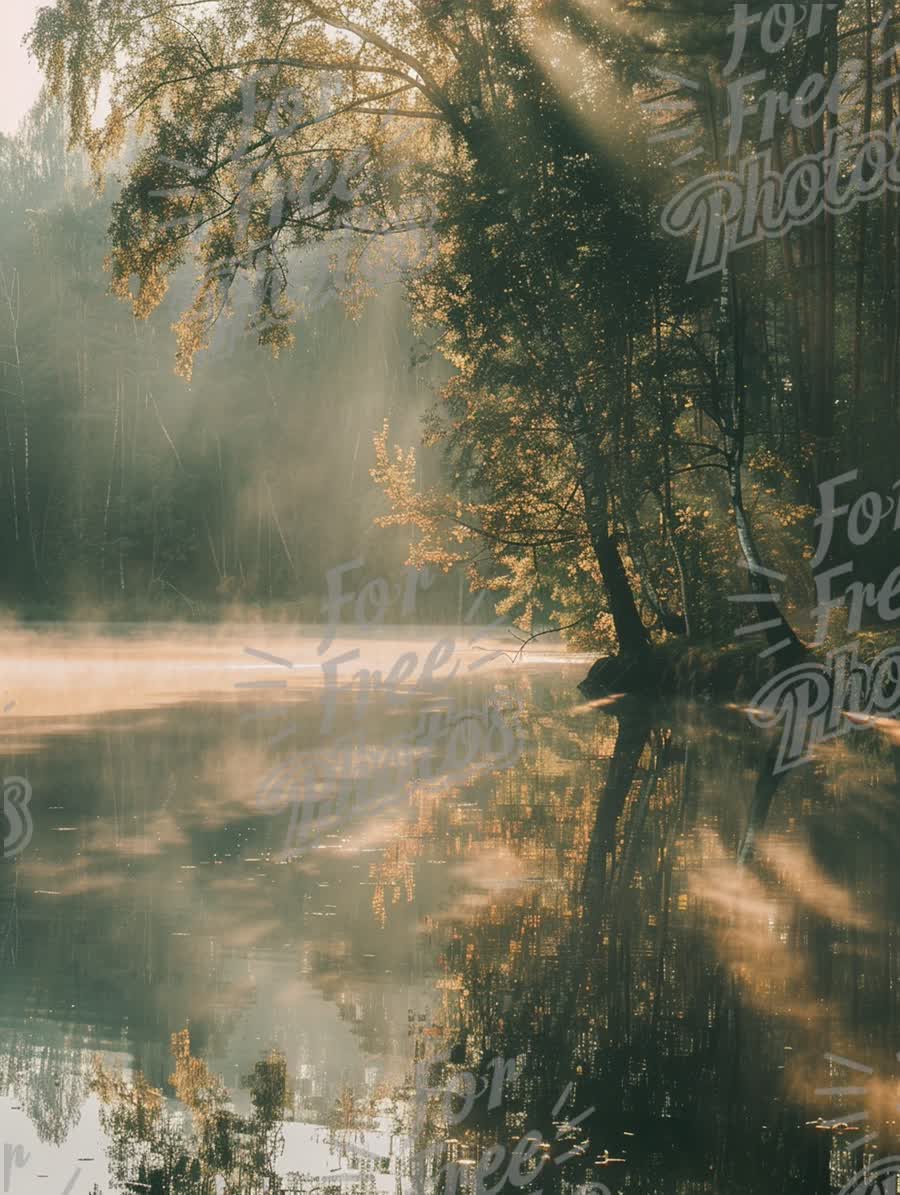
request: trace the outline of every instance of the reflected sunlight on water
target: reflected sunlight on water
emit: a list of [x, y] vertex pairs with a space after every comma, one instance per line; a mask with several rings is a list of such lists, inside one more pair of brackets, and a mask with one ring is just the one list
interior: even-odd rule
[[[880, 732], [829, 745], [813, 764], [772, 780], [770, 744], [736, 710], [583, 701], [575, 688], [585, 669], [546, 650], [514, 668], [506, 656], [473, 670], [474, 650], [460, 646], [453, 680], [369, 694], [339, 685], [332, 727], [323, 733], [325, 695], [315, 637], [230, 628], [215, 634], [78, 640], [62, 634], [7, 639], [3, 683], [18, 704], [1, 722], [4, 771], [29, 777], [34, 838], [0, 873], [0, 946], [3, 956], [0, 1110], [5, 1140], [22, 1144], [32, 1160], [14, 1174], [10, 1191], [30, 1191], [39, 1172], [60, 1190], [80, 1168], [77, 1190], [169, 1189], [164, 1170], [182, 1150], [188, 1191], [202, 1191], [216, 1168], [179, 1119], [156, 1121], [152, 1141], [138, 1114], [163, 1089], [173, 1115], [192, 1098], [180, 1079], [176, 1105], [170, 1037], [189, 1028], [191, 1056], [222, 1080], [246, 1192], [293, 1172], [297, 1191], [343, 1174], [341, 1190], [393, 1190], [421, 1179], [428, 1191], [448, 1190], [448, 1166], [465, 1175], [494, 1143], [506, 1151], [496, 1182], [528, 1129], [546, 1162], [527, 1191], [593, 1182], [632, 1192], [836, 1192], [865, 1160], [889, 1153], [897, 1118], [898, 845], [896, 744]], [[426, 779], [378, 751], [450, 701], [461, 711], [499, 707], [522, 728], [516, 759], [445, 770], [443, 754]], [[260, 807], [260, 784], [279, 758], [327, 759], [332, 734], [373, 750], [360, 773], [301, 797], [318, 808], [315, 832], [286, 854], [291, 802]], [[336, 641], [330, 652], [361, 649], [353, 667], [387, 672], [405, 650], [422, 660], [440, 633]], [[482, 1100], [457, 1119], [467, 1074], [484, 1076], [493, 1058], [518, 1058], [518, 1073], [492, 1109]], [[286, 1105], [264, 1126], [247, 1076], [265, 1074], [271, 1049], [285, 1059]], [[424, 1117], [415, 1097], [415, 1064], [441, 1054], [446, 1064], [431, 1069]], [[235, 687], [265, 677], [286, 681], [278, 690]], [[145, 1089], [115, 1083], [107, 1075], [146, 1076]], [[244, 652], [246, 647], [292, 662], [293, 669]], [[826, 1053], [872, 1069], [844, 1072]], [[459, 1096], [448, 1104], [440, 1090], [455, 1082]]]

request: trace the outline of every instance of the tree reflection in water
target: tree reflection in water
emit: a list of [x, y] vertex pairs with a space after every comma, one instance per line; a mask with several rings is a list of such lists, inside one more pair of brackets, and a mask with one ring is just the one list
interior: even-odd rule
[[274, 1053], [259, 1061], [244, 1083], [250, 1094], [251, 1114], [242, 1116], [234, 1112], [227, 1089], [202, 1061], [191, 1054], [189, 1032], [183, 1031], [171, 1039], [176, 1072], [170, 1078], [178, 1099], [191, 1116], [190, 1132], [180, 1113], [169, 1110], [161, 1092], [139, 1075], [130, 1082], [109, 1072], [97, 1059], [91, 1086], [102, 1102], [101, 1122], [109, 1142], [110, 1171], [116, 1182], [127, 1189], [148, 1191], [153, 1195], [226, 1195], [277, 1192], [279, 1180], [274, 1166], [282, 1149], [282, 1120], [291, 1099], [284, 1058]]
[[[643, 1195], [835, 1193], [865, 1159], [889, 1152], [898, 1091], [891, 1078], [897, 1043], [898, 942], [894, 922], [900, 904], [897, 745], [884, 730], [823, 746], [814, 765], [775, 777], [771, 749], [736, 716], [630, 704], [572, 710], [562, 697], [535, 718], [528, 766], [494, 776], [484, 800], [456, 808], [433, 793], [418, 799], [395, 860], [373, 864], [372, 924], [380, 926], [397, 914], [383, 896], [401, 875], [410, 900], [419, 863], [443, 852], [467, 894], [419, 921], [441, 942], [440, 1012], [413, 1045], [404, 1084], [364, 1091], [345, 1084], [327, 1122], [335, 1174], [301, 1170], [289, 1186], [278, 1165], [292, 1099], [285, 1058], [268, 1054], [245, 1081], [250, 1111], [240, 1114], [223, 1082], [192, 1054], [186, 1032], [173, 1037], [173, 1090], [186, 1116], [144, 1079], [123, 1080], [96, 1065], [91, 1086], [101, 1099], [114, 1181], [121, 1188], [162, 1193], [325, 1191], [416, 1190], [417, 1171], [427, 1194], [475, 1188], [482, 1158], [481, 1190], [497, 1191], [515, 1145], [530, 1131], [541, 1138], [543, 1165], [525, 1190], [550, 1194], [588, 1182]], [[461, 1117], [465, 1076], [490, 1076], [496, 1059], [514, 1059], [517, 1072], [498, 1100], [476, 1099]], [[826, 1053], [863, 1061], [877, 1071], [852, 1103], [815, 1092], [850, 1081], [823, 1058]], [[417, 1107], [415, 1066], [436, 1055], [446, 1060], [429, 1070], [430, 1099]], [[824, 1123], [858, 1107], [866, 1114], [846, 1132]], [[390, 1123], [380, 1160], [371, 1135]], [[849, 1144], [872, 1130], [881, 1136], [863, 1146]]]
[[[466, 1123], [469, 1156], [528, 1122], [554, 1142], [553, 1106], [565, 1084], [573, 1083], [571, 1108], [596, 1107], [584, 1156], [542, 1171], [539, 1185], [545, 1193], [575, 1182], [604, 1181], [614, 1190], [649, 1192], [835, 1192], [864, 1160], [890, 1149], [899, 1091], [890, 1078], [896, 1046], [896, 934], [891, 913], [898, 908], [896, 784], [885, 783], [884, 743], [875, 737], [823, 748], [816, 765], [783, 777], [774, 775], [772, 745], [744, 734], [744, 726], [720, 719], [671, 719], [624, 701], [616, 707], [615, 740], [601, 752], [609, 762], [597, 797], [580, 801], [569, 776], [570, 801], [555, 805], [556, 824], [574, 827], [568, 843], [544, 838], [535, 780], [528, 798], [531, 857], [562, 856], [560, 886], [532, 891], [502, 918], [496, 909], [456, 926], [447, 958], [459, 999], [447, 1011], [447, 1023], [471, 1070], [477, 1070], [496, 1052], [525, 1058], [518, 1107], [497, 1109], [494, 1123]], [[854, 1101], [815, 1093], [851, 1080], [828, 1067], [826, 1052], [888, 1066]], [[859, 1108], [866, 1114], [846, 1132], [823, 1123]], [[881, 1134], [876, 1141], [853, 1145], [872, 1128]], [[603, 1163], [616, 1156], [628, 1159], [619, 1167]], [[779, 825], [766, 833], [775, 809]]]

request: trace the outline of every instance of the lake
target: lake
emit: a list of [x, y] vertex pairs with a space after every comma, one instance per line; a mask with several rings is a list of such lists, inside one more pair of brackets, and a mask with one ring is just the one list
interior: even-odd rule
[[[590, 662], [537, 639], [518, 660], [442, 629], [389, 629], [320, 646], [321, 629], [254, 626], [4, 634], [0, 746], [10, 802], [0, 883], [0, 1114], [5, 1192], [219, 1191], [559, 1191], [834, 1195], [867, 1165], [885, 1175], [898, 1148], [900, 1012], [898, 745], [879, 728], [821, 745], [811, 763], [773, 777], [773, 739], [749, 724], [744, 711], [685, 702], [587, 701], [576, 689]], [[179, 1093], [190, 1092], [197, 1138], [169, 1080], [179, 1065]], [[270, 1094], [283, 1071], [284, 1098]]]

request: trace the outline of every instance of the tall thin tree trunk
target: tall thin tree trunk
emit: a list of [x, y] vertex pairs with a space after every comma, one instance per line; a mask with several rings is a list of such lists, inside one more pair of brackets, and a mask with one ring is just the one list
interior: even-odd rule
[[753, 605], [759, 618], [759, 629], [764, 634], [772, 653], [788, 647], [790, 656], [805, 656], [805, 649], [781, 611], [777, 595], [772, 592], [768, 577], [777, 575], [762, 565], [743, 500], [742, 471], [746, 434], [746, 384], [744, 360], [746, 318], [734, 270], [728, 267], [728, 290], [731, 313], [730, 329], [733, 355], [731, 384], [729, 397], [722, 405], [722, 425], [726, 441], [725, 455], [730, 499], [738, 541], [749, 575], [750, 594], [759, 598]]
[[104, 511], [102, 530], [100, 570], [100, 587], [101, 599], [105, 594], [105, 559], [112, 488], [118, 443], [120, 415], [120, 401], [119, 382], [117, 377], [116, 388], [116, 402], [114, 419], [113, 440], [107, 490]]
[[[853, 370], [853, 393], [854, 411], [853, 426], [858, 427], [862, 415], [861, 402], [863, 335], [863, 311], [868, 215], [869, 203], [859, 203], [858, 208], [857, 246], [855, 271]], [[864, 142], [868, 139], [871, 129], [873, 102], [872, 43], [872, 0], [866, 0], [866, 24], [864, 57], [865, 67], [865, 83], [862, 137]], [[857, 451], [862, 446], [857, 442]]]

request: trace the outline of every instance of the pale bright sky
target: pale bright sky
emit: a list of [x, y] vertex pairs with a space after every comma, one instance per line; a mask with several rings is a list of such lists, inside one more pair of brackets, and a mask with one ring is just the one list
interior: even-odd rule
[[11, 134], [15, 132], [20, 121], [37, 97], [41, 83], [41, 74], [21, 43], [22, 37], [30, 28], [38, 8], [43, 4], [48, 4], [51, 0], [0, 0], [3, 17], [3, 32], [0, 38], [0, 132]]

